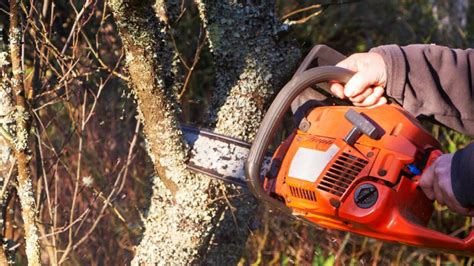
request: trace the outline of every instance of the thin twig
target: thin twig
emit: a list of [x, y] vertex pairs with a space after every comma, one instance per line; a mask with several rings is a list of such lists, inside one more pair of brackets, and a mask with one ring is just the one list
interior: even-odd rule
[[[86, 108], [87, 90], [85, 90], [82, 108], [82, 121], [80, 131], [79, 141], [78, 154], [76, 174], [72, 202], [70, 210], [69, 224], [73, 224], [74, 220], [75, 207], [76, 205], [79, 188], [79, 182], [81, 174], [81, 167], [83, 151], [83, 138], [84, 138], [83, 134], [85, 127]], [[69, 239], [68, 244], [64, 252], [59, 261], [59, 264], [62, 264], [66, 259], [70, 252], [73, 245], [73, 229], [72, 225], [69, 229]]]
[[205, 34], [206, 36], [205, 31], [201, 28], [199, 36], [199, 42], [197, 46], [192, 65], [188, 70], [187, 74], [186, 75], [185, 81], [181, 90], [179, 94], [178, 95], [178, 100], [180, 100], [183, 96], [187, 88], [194, 70], [196, 66], [199, 61], [202, 50], [205, 45], [206, 41]]
[[9, 170], [6, 178], [4, 181], [3, 187], [2, 188], [0, 192], [0, 199], [3, 199], [9, 186], [10, 181], [12, 176], [13, 176], [13, 171], [16, 164], [16, 160], [15, 157], [11, 163], [11, 166]]
[[[71, 30], [65, 43], [62, 50], [61, 51], [60, 55], [63, 55], [68, 47], [72, 37], [77, 25], [85, 11], [89, 6], [91, 3], [91, 1], [87, 0], [81, 10], [77, 15], [75, 20], [71, 28]], [[70, 5], [74, 8], [75, 8], [73, 4]]]
[[300, 13], [315, 9], [319, 9], [323, 6], [320, 4], [316, 4], [306, 7], [295, 10], [281, 17], [281, 20], [285, 20], [292, 16], [297, 15], [295, 14], [300, 14]]

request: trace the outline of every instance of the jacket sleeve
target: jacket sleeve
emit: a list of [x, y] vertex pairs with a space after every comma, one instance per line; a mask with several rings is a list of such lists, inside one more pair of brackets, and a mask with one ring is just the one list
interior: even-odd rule
[[463, 206], [468, 207], [474, 207], [474, 143], [472, 143], [465, 148], [460, 150], [455, 153], [452, 160], [451, 171], [451, 178], [453, 191], [456, 198]]
[[[388, 79], [386, 91], [387, 95], [397, 101], [408, 111], [418, 117], [428, 117], [455, 130], [468, 135], [474, 135], [474, 49], [463, 50], [433, 45], [411, 45], [403, 47], [395, 45], [385, 45], [370, 50], [382, 55], [386, 64]], [[465, 148], [456, 152], [452, 160], [451, 175], [454, 194], [460, 203], [467, 207], [474, 207], [474, 142]]]

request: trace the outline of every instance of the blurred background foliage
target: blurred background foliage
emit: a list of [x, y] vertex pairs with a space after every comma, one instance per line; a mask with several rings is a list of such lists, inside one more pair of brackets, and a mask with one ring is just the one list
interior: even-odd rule
[[[50, 245], [54, 244], [57, 250], [53, 253], [60, 257], [67, 253], [68, 264], [117, 265], [129, 263], [133, 256], [133, 248], [139, 241], [141, 234], [141, 218], [149, 197], [149, 178], [153, 173], [153, 167], [146, 153], [146, 146], [137, 125], [135, 103], [127, 86], [127, 75], [123, 68], [123, 49], [111, 14], [102, 0], [90, 1], [78, 0], [44, 2], [24, 1], [23, 18], [25, 25], [25, 78], [35, 116], [35, 139], [42, 144], [33, 153], [34, 175], [43, 234]], [[474, 3], [466, 1], [429, 0], [351, 1], [277, 0], [276, 15], [288, 25], [288, 29], [281, 37], [301, 48], [304, 55], [314, 44], [326, 44], [346, 54], [366, 51], [375, 46], [386, 44], [432, 43], [462, 48], [471, 47], [474, 43]], [[241, 265], [433, 265], [472, 265], [473, 259], [468, 257], [380, 241], [351, 234], [312, 227], [271, 214], [262, 209], [254, 220], [260, 226], [254, 226], [241, 261]], [[199, 125], [203, 120], [211, 95], [214, 80], [212, 58], [206, 43], [202, 44], [200, 20], [193, 1], [184, 1], [185, 12], [173, 26], [175, 48], [180, 57], [176, 59], [176, 74], [185, 77], [191, 64], [198, 59], [187, 86], [183, 80], [182, 121]], [[438, 205], [431, 227], [462, 237], [470, 230], [471, 219], [455, 215]], [[446, 152], [452, 152], [470, 142], [470, 138], [440, 126], [427, 125], [441, 141]], [[12, 222], [6, 235], [10, 240], [9, 248], [14, 249], [23, 244], [21, 219], [17, 210], [10, 214]], [[0, 26], [8, 29], [7, 1], [1, 1]], [[81, 183], [75, 208], [71, 210], [75, 177], [80, 177]], [[70, 31], [85, 3], [89, 3], [80, 19], [80, 31]], [[452, 6], [467, 4], [470, 9], [459, 19], [460, 12]], [[72, 232], [69, 225], [71, 213], [80, 218]], [[16, 255], [17, 264], [24, 264], [24, 252], [19, 248]], [[84, 110], [91, 113], [90, 119], [84, 124]], [[42, 4], [54, 5], [45, 11]], [[107, 195], [112, 195], [108, 204], [104, 204]], [[118, 178], [120, 185], [111, 188]], [[40, 156], [44, 164], [38, 164]]]

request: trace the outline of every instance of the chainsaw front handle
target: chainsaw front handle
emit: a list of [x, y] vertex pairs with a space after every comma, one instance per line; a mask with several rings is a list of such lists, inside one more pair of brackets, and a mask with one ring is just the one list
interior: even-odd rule
[[303, 61], [298, 68], [293, 76], [294, 77], [312, 68], [322, 66], [333, 66], [346, 58], [346, 56], [335, 50], [326, 45], [315, 45], [311, 50], [306, 56]]
[[291, 79], [278, 94], [266, 113], [256, 135], [251, 148], [245, 165], [245, 169], [248, 187], [252, 193], [257, 199], [269, 204], [273, 208], [291, 216], [292, 210], [282, 203], [266, 194], [260, 181], [260, 171], [265, 154], [269, 145], [285, 114], [290, 107], [292, 101], [301, 93], [306, 89], [316, 84], [331, 81], [337, 81], [345, 84], [355, 73], [347, 69], [333, 66], [323, 66], [301, 71]]

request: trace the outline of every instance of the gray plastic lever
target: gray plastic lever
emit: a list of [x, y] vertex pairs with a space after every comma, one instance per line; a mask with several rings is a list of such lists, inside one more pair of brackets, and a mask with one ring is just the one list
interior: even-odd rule
[[359, 113], [353, 109], [349, 109], [345, 114], [345, 118], [352, 123], [354, 127], [352, 129], [344, 139], [344, 141], [350, 145], [352, 145], [364, 134], [372, 139], [377, 140], [381, 138], [385, 133], [383, 129], [370, 119], [370, 118]]

